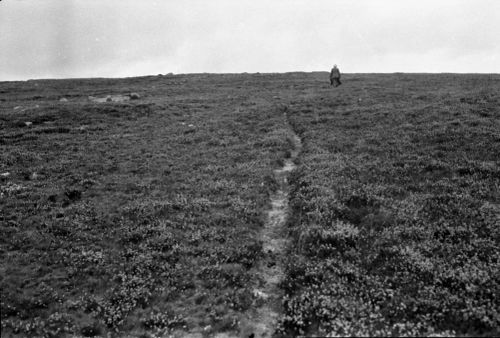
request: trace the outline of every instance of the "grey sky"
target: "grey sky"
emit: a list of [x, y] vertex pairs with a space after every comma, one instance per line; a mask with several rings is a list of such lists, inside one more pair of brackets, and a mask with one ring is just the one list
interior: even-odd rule
[[500, 72], [500, 1], [493, 0], [245, 0], [4, 0], [0, 2], [0, 81], [37, 78], [86, 77], [117, 77], [164, 73], [219, 72], [275, 72], [328, 70], [336, 62], [344, 72]]

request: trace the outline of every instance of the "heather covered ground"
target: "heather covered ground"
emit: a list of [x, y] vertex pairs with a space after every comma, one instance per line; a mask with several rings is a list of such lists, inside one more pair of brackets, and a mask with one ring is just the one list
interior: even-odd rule
[[[290, 73], [286, 74], [193, 74], [120, 79], [41, 80], [22, 82], [0, 82], [0, 270], [2, 336], [141, 336], [239, 334], [241, 317], [264, 303], [254, 289], [261, 281], [254, 270], [266, 256], [261, 236], [272, 196], [280, 188], [273, 173], [295, 149], [294, 134], [299, 136], [303, 144], [287, 183], [289, 206], [285, 235], [289, 248], [276, 262], [283, 262], [284, 277], [279, 286], [284, 297], [276, 334], [355, 335], [498, 335], [500, 331], [500, 109], [500, 75], [347, 74], [339, 88], [328, 87], [328, 73]], [[139, 93], [140, 99], [118, 102], [96, 102], [88, 98], [133, 93]]]
[[287, 333], [313, 333], [343, 335], [498, 335], [500, 331], [500, 97], [500, 76], [418, 75], [381, 76], [378, 81], [372, 76], [356, 77], [335, 95], [312, 92], [298, 96], [289, 103], [288, 112], [293, 127], [303, 140], [299, 168], [292, 176], [290, 232], [294, 242], [291, 247], [287, 278], [282, 286], [286, 289], [284, 329]]

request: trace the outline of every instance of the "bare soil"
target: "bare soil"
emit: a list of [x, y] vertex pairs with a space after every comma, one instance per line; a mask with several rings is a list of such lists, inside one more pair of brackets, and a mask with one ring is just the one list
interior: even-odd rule
[[255, 278], [257, 283], [252, 291], [257, 298], [256, 306], [250, 309], [244, 316], [242, 320], [240, 337], [272, 337], [275, 333], [282, 310], [283, 291], [278, 285], [284, 280], [284, 263], [286, 258], [285, 254], [289, 244], [287, 237], [286, 224], [289, 212], [288, 205], [289, 193], [288, 174], [296, 168], [295, 161], [302, 147], [300, 138], [292, 131], [294, 148], [291, 152], [290, 157], [285, 159], [283, 166], [274, 171], [274, 177], [279, 186], [278, 190], [270, 196], [271, 207], [267, 213], [267, 217], [264, 227], [260, 233], [260, 237], [263, 244], [263, 259], [259, 262], [254, 270]]

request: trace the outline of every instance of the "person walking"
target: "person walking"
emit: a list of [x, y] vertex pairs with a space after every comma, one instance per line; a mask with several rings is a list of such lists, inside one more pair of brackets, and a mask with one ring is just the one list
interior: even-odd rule
[[340, 72], [336, 64], [335, 64], [331, 70], [330, 75], [330, 84], [336, 87], [342, 84], [340, 80], [341, 76]]

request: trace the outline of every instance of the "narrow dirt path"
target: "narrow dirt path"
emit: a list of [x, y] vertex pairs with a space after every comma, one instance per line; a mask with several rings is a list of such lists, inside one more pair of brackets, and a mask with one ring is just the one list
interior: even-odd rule
[[240, 337], [273, 337], [281, 310], [282, 293], [278, 285], [284, 277], [284, 257], [288, 242], [285, 229], [288, 207], [289, 185], [287, 179], [288, 175], [296, 166], [294, 162], [301, 148], [301, 140], [294, 132], [293, 136], [294, 148], [290, 157], [285, 159], [283, 167], [274, 170], [274, 176], [279, 185], [279, 189], [271, 196], [271, 209], [268, 210], [266, 223], [260, 234], [263, 245], [264, 257], [256, 267], [255, 272], [258, 282], [253, 291], [258, 300], [256, 305], [245, 317], [240, 323]]

